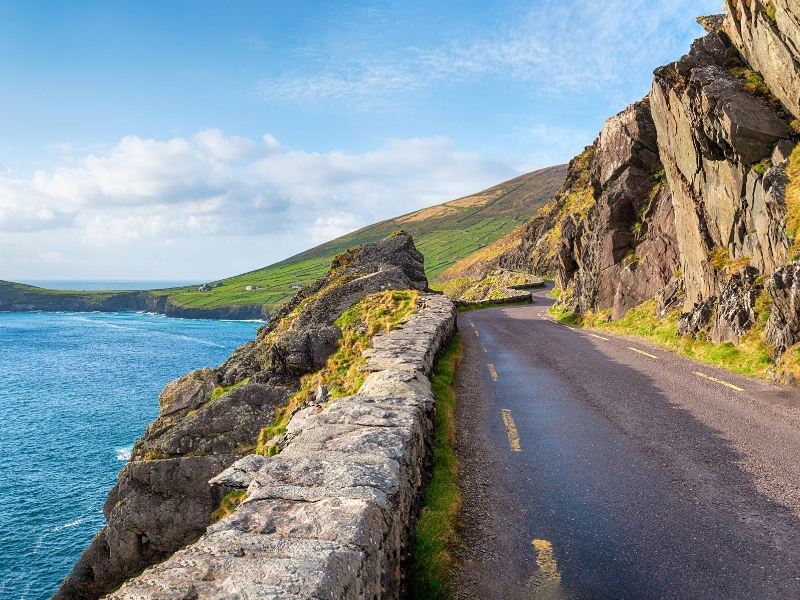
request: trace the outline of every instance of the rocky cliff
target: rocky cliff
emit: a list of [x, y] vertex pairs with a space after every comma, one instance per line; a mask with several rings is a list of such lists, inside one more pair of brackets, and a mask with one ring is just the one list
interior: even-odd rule
[[[442, 274], [444, 280], [465, 276], [481, 277], [498, 268], [525, 270], [557, 279], [563, 308], [583, 314], [601, 313], [611, 320], [621, 319], [630, 309], [652, 298], [659, 298], [658, 314], [680, 309], [679, 335], [705, 335], [710, 341], [737, 343], [759, 318], [767, 320], [762, 339], [777, 359], [789, 347], [800, 341], [800, 266], [795, 236], [798, 227], [800, 152], [792, 153], [800, 137], [800, 5], [790, 0], [726, 0], [726, 14], [698, 19], [708, 34], [694, 42], [687, 56], [657, 69], [649, 96], [609, 120], [593, 145], [570, 162], [566, 184], [551, 201], [520, 229]], [[755, 304], [772, 309], [756, 315]]]
[[426, 290], [427, 284], [422, 257], [407, 234], [399, 233], [378, 242], [353, 249], [335, 258], [327, 275], [303, 290], [258, 331], [257, 338], [236, 350], [228, 361], [216, 369], [197, 370], [167, 385], [159, 398], [160, 414], [135, 445], [129, 462], [122, 471], [103, 508], [108, 524], [98, 533], [55, 595], [57, 599], [92, 599], [104, 595], [146, 567], [159, 562], [201, 536], [212, 521], [212, 514], [233, 487], [223, 484], [212, 486], [208, 482], [244, 455], [253, 454], [261, 430], [272, 425], [277, 409], [301, 388], [301, 376], [318, 370], [337, 349], [342, 333], [335, 320], [366, 295], [387, 290]]

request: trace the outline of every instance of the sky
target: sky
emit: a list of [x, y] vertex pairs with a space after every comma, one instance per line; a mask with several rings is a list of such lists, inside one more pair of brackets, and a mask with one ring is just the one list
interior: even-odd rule
[[654, 68], [679, 58], [703, 32], [694, 18], [719, 11], [720, 0], [527, 0], [422, 2], [222, 0], [92, 1], [0, 0], [0, 279], [212, 280], [259, 268], [369, 224], [479, 191], [520, 174], [567, 161], [594, 141], [605, 120], [648, 93]]

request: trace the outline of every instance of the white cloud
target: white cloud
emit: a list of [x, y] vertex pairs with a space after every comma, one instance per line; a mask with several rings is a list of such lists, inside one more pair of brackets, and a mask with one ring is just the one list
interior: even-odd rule
[[[359, 154], [336, 151], [321, 153], [284, 149], [274, 137], [266, 133], [260, 141], [228, 135], [214, 129], [164, 141], [127, 136], [105, 154], [85, 156], [24, 179], [0, 173], [0, 231], [11, 233], [60, 230], [70, 235], [63, 239], [89, 246], [115, 247], [132, 244], [180, 244], [180, 240], [208, 240], [211, 245], [242, 236], [260, 236], [276, 240], [277, 253], [285, 252], [279, 241], [287, 235], [320, 242], [373, 222], [467, 194], [518, 174], [509, 166], [457, 148], [445, 138], [391, 139], [375, 150]], [[51, 263], [61, 256], [55, 252], [46, 254]]]

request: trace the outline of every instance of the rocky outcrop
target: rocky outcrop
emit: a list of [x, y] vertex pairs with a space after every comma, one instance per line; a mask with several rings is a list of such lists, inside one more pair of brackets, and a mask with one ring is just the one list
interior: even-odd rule
[[660, 153], [673, 194], [677, 238], [686, 291], [685, 307], [719, 294], [725, 280], [711, 263], [710, 254], [714, 248], [726, 248], [733, 260], [745, 257], [761, 272], [772, 272], [784, 261], [787, 244], [783, 226], [783, 201], [779, 187], [771, 185], [781, 179], [782, 165], [762, 176], [757, 167], [771, 157], [777, 145], [789, 137], [787, 124], [764, 99], [745, 90], [743, 82], [725, 67], [729, 50], [720, 34], [712, 33], [693, 44], [691, 52], [676, 63], [656, 70], [651, 97]]
[[211, 526], [198, 541], [125, 584], [108, 598], [129, 600], [145, 598], [298, 598], [362, 599], [401, 597], [403, 569], [432, 456], [435, 405], [429, 379], [436, 355], [444, 349], [455, 328], [454, 304], [442, 296], [428, 295], [419, 297], [419, 308], [402, 328], [374, 337], [366, 371], [370, 373], [357, 396], [338, 399], [329, 406], [312, 405], [293, 415], [281, 453], [273, 457], [249, 456], [241, 459], [211, 481], [218, 487], [247, 490], [247, 498], [234, 514]]
[[715, 306], [716, 298], [713, 297], [694, 304], [691, 310], [681, 314], [678, 320], [677, 327], [677, 334], [681, 336], [690, 336], [694, 337], [707, 329], [711, 322]]
[[259, 330], [257, 338], [237, 349], [226, 363], [215, 370], [205, 369], [193, 372], [167, 385], [159, 398], [160, 414], [135, 444], [130, 461], [122, 471], [103, 508], [108, 524], [98, 533], [55, 595], [56, 599], [87, 599], [100, 597], [146, 567], [160, 561], [204, 533], [211, 522], [211, 516], [228, 490], [223, 486], [211, 487], [208, 481], [255, 448], [259, 432], [273, 422], [276, 409], [300, 388], [300, 376], [319, 369], [336, 349], [342, 332], [333, 324], [340, 315], [368, 293], [393, 289], [427, 289], [423, 260], [409, 236], [401, 233], [376, 243], [356, 248], [336, 258], [326, 276], [304, 289]]
[[712, 334], [712, 341], [716, 343], [729, 342], [738, 345], [741, 338], [754, 323], [757, 317], [756, 312], [756, 302], [758, 294], [763, 288], [759, 280], [759, 271], [753, 267], [746, 267], [741, 271], [733, 275], [725, 285], [717, 301], [716, 318]]

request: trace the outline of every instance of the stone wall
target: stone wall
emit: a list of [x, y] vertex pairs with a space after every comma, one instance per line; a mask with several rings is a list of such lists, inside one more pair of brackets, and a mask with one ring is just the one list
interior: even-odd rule
[[252, 455], [239, 460], [210, 482], [225, 489], [246, 489], [249, 495], [234, 514], [209, 527], [199, 540], [128, 582], [109, 597], [114, 599], [269, 598], [369, 599], [399, 597], [403, 586], [403, 572], [431, 464], [435, 406], [429, 378], [437, 356], [445, 349], [456, 327], [454, 303], [441, 295], [421, 295], [417, 312], [389, 334], [374, 336], [365, 369], [369, 374], [358, 395], [304, 408], [292, 417], [281, 453], [272, 457]]

